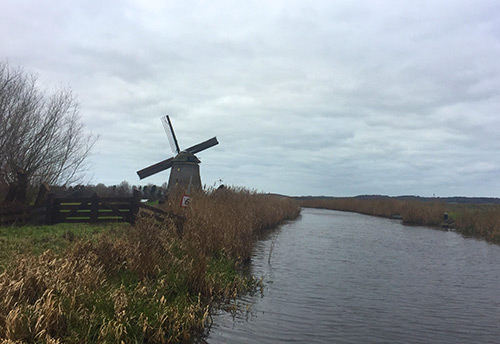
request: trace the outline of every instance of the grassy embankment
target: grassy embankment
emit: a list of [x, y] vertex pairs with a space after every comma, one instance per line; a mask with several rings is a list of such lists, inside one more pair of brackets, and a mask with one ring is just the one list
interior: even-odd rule
[[449, 204], [442, 202], [434, 202], [406, 201], [388, 198], [378, 199], [340, 198], [336, 199], [312, 199], [302, 200], [298, 203], [304, 207], [311, 207], [356, 212], [364, 214], [391, 218], [395, 215], [400, 215], [403, 223], [408, 224], [438, 227], [443, 223], [443, 214], [448, 212], [450, 219], [454, 220], [454, 226], [457, 231], [467, 236], [471, 236], [484, 239], [491, 242], [500, 243], [500, 205], [453, 204]]
[[[0, 341], [53, 343], [132, 342], [160, 343], [189, 341], [193, 335], [203, 330], [210, 316], [210, 308], [214, 302], [227, 300], [254, 287], [257, 281], [240, 273], [239, 267], [249, 259], [256, 234], [298, 215], [299, 209], [294, 201], [287, 198], [257, 194], [244, 190], [223, 190], [195, 195], [189, 208], [183, 210], [186, 219], [181, 238], [174, 223], [169, 221], [161, 223], [152, 219], [143, 219], [133, 227], [126, 224], [114, 224], [110, 226], [68, 225], [64, 224], [52, 227], [0, 228], [0, 270]], [[171, 208], [179, 213], [178, 201]]]

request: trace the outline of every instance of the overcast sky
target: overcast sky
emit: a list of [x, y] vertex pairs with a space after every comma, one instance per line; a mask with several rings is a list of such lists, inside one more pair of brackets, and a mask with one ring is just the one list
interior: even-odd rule
[[163, 115], [170, 114], [181, 148], [186, 148], [217, 135], [220, 144], [199, 154], [202, 183], [209, 185], [223, 183], [262, 191], [296, 195], [351, 196], [361, 194], [440, 196], [500, 196], [500, 4], [499, 0], [407, 1], [152, 1], [76, 0], [68, 1], [2, 0], [0, 4], [0, 59], [38, 74], [43, 89], [70, 87], [80, 102], [80, 112], [87, 131], [101, 135], [90, 160], [92, 168], [91, 182], [111, 185], [126, 180], [133, 184], [162, 183], [168, 180], [169, 171], [139, 181], [136, 171], [173, 155], [160, 120]]

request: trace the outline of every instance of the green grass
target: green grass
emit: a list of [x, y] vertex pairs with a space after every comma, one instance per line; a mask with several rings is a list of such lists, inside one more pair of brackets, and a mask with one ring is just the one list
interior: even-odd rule
[[40, 254], [49, 249], [54, 252], [58, 253], [65, 249], [71, 242], [79, 239], [96, 237], [102, 233], [107, 232], [117, 232], [118, 229], [130, 227], [129, 223], [120, 223], [98, 224], [93, 225], [85, 223], [62, 223], [51, 226], [37, 226], [31, 225], [19, 226], [6, 226], [0, 227], [0, 271], [4, 270], [9, 261], [19, 254], [32, 253], [36, 255]]

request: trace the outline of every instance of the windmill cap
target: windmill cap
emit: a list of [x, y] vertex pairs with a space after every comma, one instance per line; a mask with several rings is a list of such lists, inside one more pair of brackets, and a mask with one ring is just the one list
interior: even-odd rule
[[201, 163], [201, 161], [193, 154], [186, 151], [181, 151], [173, 160], [172, 162], [174, 163], [178, 162], [185, 163]]

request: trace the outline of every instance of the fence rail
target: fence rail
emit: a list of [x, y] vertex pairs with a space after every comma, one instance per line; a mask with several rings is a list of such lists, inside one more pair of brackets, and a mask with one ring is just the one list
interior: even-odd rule
[[89, 198], [49, 198], [46, 215], [46, 223], [49, 224], [61, 223], [62, 222], [69, 223], [88, 222], [86, 223], [109, 222], [125, 222], [134, 223], [140, 204], [140, 198], [136, 197], [122, 197], [104, 198], [94, 195]]
[[28, 222], [31, 218], [30, 211], [30, 207], [20, 204], [11, 204], [5, 205], [0, 209], [0, 225], [21, 224]]

